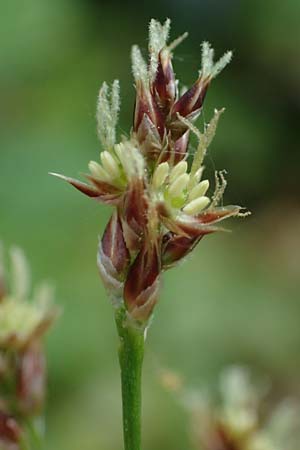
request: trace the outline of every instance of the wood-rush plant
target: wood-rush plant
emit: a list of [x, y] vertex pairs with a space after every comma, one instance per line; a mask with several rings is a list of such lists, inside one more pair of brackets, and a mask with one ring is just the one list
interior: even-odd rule
[[[185, 39], [186, 33], [168, 44], [170, 21], [168, 18], [163, 25], [152, 19], [149, 28], [149, 63], [145, 61], [138, 46], [132, 48], [132, 69], [135, 81], [136, 96], [133, 127], [129, 137], [122, 136], [120, 143], [116, 142], [116, 129], [120, 104], [119, 83], [116, 79], [110, 88], [105, 82], [100, 89], [97, 107], [98, 136], [102, 145], [99, 162], [91, 161], [86, 183], [60, 175], [54, 174], [68, 182], [84, 194], [100, 202], [114, 206], [114, 210], [99, 245], [98, 258], [99, 271], [114, 306], [117, 327], [120, 339], [119, 358], [121, 369], [125, 450], [140, 450], [141, 432], [141, 375], [146, 333], [159, 294], [162, 272], [173, 266], [190, 252], [204, 236], [219, 230], [217, 223], [228, 217], [242, 215], [240, 206], [219, 206], [226, 186], [223, 172], [215, 173], [215, 191], [208, 197], [209, 181], [202, 178], [204, 168], [203, 161], [208, 147], [214, 136], [219, 118], [223, 110], [216, 111], [210, 123], [200, 132], [194, 125], [195, 120], [200, 114], [207, 90], [211, 82], [231, 60], [232, 53], [228, 52], [214, 64], [213, 58], [214, 52], [209, 43], [202, 43], [202, 65], [197, 80], [191, 88], [180, 93], [172, 65], [173, 49]], [[188, 153], [190, 133], [196, 134], [198, 146], [194, 156]]]
[[58, 309], [52, 304], [52, 291], [46, 282], [37, 286], [32, 296], [30, 296], [30, 277], [28, 264], [22, 251], [16, 247], [11, 249], [11, 260], [10, 283], [8, 283], [8, 277], [4, 277], [4, 267], [2, 263], [0, 253], [0, 450], [40, 450], [43, 446], [43, 412], [46, 383], [46, 372], [45, 357], [43, 347], [43, 337], [58, 315]]

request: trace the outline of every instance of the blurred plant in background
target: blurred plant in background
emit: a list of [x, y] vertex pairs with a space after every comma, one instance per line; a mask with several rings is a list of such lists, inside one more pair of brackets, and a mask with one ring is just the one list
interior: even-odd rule
[[279, 401], [271, 398], [271, 388], [267, 380], [254, 380], [248, 368], [237, 366], [233, 366], [226, 369], [221, 373], [218, 385], [212, 392], [207, 389], [188, 389], [177, 374], [167, 371], [161, 371], [160, 380], [165, 388], [174, 392], [189, 414], [189, 425], [191, 441], [195, 449], [202, 450], [298, 450], [300, 440], [300, 402], [289, 398]]
[[0, 258], [0, 446], [1, 450], [40, 450], [43, 445], [44, 432], [43, 413], [46, 389], [46, 364], [42, 341], [45, 333], [55, 320], [58, 314], [58, 310], [53, 304], [52, 288], [45, 283], [39, 285], [35, 288], [30, 301], [30, 276], [28, 264], [22, 251], [14, 246], [11, 250], [11, 268], [9, 277], [5, 277], [3, 258]]

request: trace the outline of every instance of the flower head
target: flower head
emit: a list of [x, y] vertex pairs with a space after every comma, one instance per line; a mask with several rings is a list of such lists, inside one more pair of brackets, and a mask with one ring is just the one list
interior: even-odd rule
[[57, 317], [59, 311], [52, 303], [52, 289], [45, 283], [37, 286], [30, 300], [30, 270], [22, 250], [14, 246], [10, 252], [11, 265], [9, 275], [5, 277], [3, 258], [0, 259], [0, 376], [2, 383], [0, 402], [0, 448], [10, 450], [20, 450], [27, 439], [26, 425], [29, 418], [40, 414], [44, 403], [46, 383], [46, 368], [42, 340], [45, 333]]
[[[28, 301], [30, 282], [30, 277], [28, 264], [21, 249], [15, 247], [11, 249], [11, 285], [10, 289], [3, 288], [0, 303], [0, 349], [20, 350], [24, 349], [37, 339], [41, 337], [53, 322], [58, 314], [58, 310], [52, 304], [52, 290], [46, 283], [42, 284], [36, 288], [32, 301]], [[5, 286], [4, 277], [0, 275], [0, 285]]]
[[[228, 217], [242, 215], [240, 206], [220, 206], [226, 185], [224, 172], [216, 173], [214, 192], [210, 192], [210, 182], [203, 177], [204, 168], [203, 161], [208, 147], [212, 142], [222, 110], [217, 111], [201, 133], [193, 123], [201, 112], [207, 91], [212, 81], [230, 61], [232, 54], [228, 52], [214, 64], [214, 52], [209, 43], [202, 43], [201, 67], [192, 87], [180, 94], [172, 63], [173, 51], [187, 37], [186, 33], [169, 43], [170, 19], [162, 24], [152, 18], [149, 28], [149, 61], [145, 60], [138, 46], [132, 46], [132, 68], [136, 90], [136, 95], [133, 125], [129, 138], [123, 137], [118, 144], [116, 138], [116, 127], [120, 106], [119, 83], [115, 80], [110, 88], [105, 82], [100, 89], [97, 107], [98, 135], [103, 148], [98, 162], [90, 161], [85, 183], [62, 175], [55, 175], [67, 181], [84, 194], [101, 202], [113, 205], [115, 209], [99, 245], [98, 262], [100, 273], [116, 307], [125, 308], [129, 318], [143, 325], [147, 324], [157, 300], [162, 271], [174, 265], [191, 251], [204, 236], [220, 229], [218, 223]], [[195, 134], [198, 141], [197, 151], [192, 155], [189, 149], [190, 134]]]

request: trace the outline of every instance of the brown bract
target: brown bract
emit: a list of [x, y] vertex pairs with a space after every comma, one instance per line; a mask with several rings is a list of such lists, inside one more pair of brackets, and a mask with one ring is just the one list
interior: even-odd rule
[[178, 162], [185, 156], [188, 144], [189, 135], [187, 127], [178, 119], [178, 115], [194, 120], [200, 113], [207, 91], [211, 78], [200, 76], [193, 86], [179, 98], [176, 82], [171, 60], [172, 56], [166, 47], [159, 52], [158, 59], [158, 63], [156, 75], [153, 81], [149, 80], [149, 86], [138, 79], [136, 83], [136, 96], [134, 122], [134, 129], [138, 141], [143, 151], [149, 159], [158, 159], [161, 161], [171, 160], [173, 164]]
[[94, 177], [90, 175], [86, 175], [86, 177], [92, 184], [90, 185], [70, 177], [55, 173], [50, 173], [50, 174], [67, 182], [73, 186], [78, 190], [89, 197], [93, 198], [103, 203], [114, 205], [118, 203], [123, 192], [122, 189], [118, 188], [111, 184], [98, 180]]
[[163, 115], [149, 87], [145, 86], [144, 87], [144, 83], [138, 81], [136, 87], [136, 91], [137, 93], [136, 98], [134, 118], [134, 131], [138, 131], [140, 125], [145, 115], [147, 116], [149, 120], [156, 128], [161, 138], [163, 138], [164, 134], [164, 124]]
[[99, 244], [98, 254], [97, 257], [98, 269], [104, 284], [113, 300], [118, 303], [122, 298], [125, 275], [130, 262], [130, 256], [125, 241], [123, 231], [122, 222], [116, 210], [112, 216], [106, 228], [103, 236]]
[[161, 263], [160, 250], [157, 244], [150, 240], [145, 239], [142, 247], [129, 270], [124, 289], [124, 301], [131, 317], [138, 321], [147, 321], [151, 314], [158, 298], [160, 281], [159, 277], [161, 269]]
[[17, 444], [20, 442], [22, 430], [14, 417], [0, 410], [0, 446], [2, 441], [5, 448], [13, 448], [18, 449], [18, 446], [14, 447], [9, 447], [9, 445]]
[[188, 237], [174, 234], [176, 233], [169, 232], [165, 234], [163, 239], [162, 256], [163, 268], [167, 269], [175, 265], [179, 261], [188, 255], [198, 243], [204, 235], [200, 235], [199, 237]]
[[117, 274], [121, 277], [125, 272], [128, 266], [130, 259], [129, 251], [127, 249], [123, 233], [122, 224], [119, 216], [116, 210], [112, 215], [110, 220], [105, 230], [101, 243], [101, 247], [104, 255], [109, 259], [115, 270]]
[[125, 240], [130, 251], [137, 251], [140, 247], [140, 242], [145, 233], [148, 223], [148, 210], [149, 200], [145, 189], [144, 180], [136, 178], [131, 182], [125, 195], [124, 194], [123, 202], [120, 208], [120, 213], [122, 218]]
[[189, 136], [190, 132], [187, 130], [177, 139], [173, 137], [171, 131], [169, 131], [168, 136], [166, 148], [160, 155], [160, 162], [168, 161], [171, 165], [175, 165], [186, 157], [188, 148], [189, 140]]
[[178, 113], [183, 117], [187, 117], [194, 113], [199, 113], [203, 105], [210, 81], [210, 77], [204, 78], [200, 76], [192, 87], [183, 94], [177, 101], [172, 108], [171, 114], [174, 119], [176, 119]]
[[166, 115], [169, 113], [171, 105], [172, 105], [176, 97], [177, 91], [175, 75], [172, 66], [171, 55], [168, 49], [164, 49], [159, 52], [158, 59], [158, 65], [155, 79], [151, 87], [156, 99], [156, 101], [161, 111]]
[[157, 206], [158, 213], [161, 220], [167, 229], [176, 235], [183, 236], [189, 238], [199, 237], [219, 230], [221, 229], [215, 226], [216, 223], [231, 216], [237, 216], [242, 208], [238, 206], [219, 207], [205, 211], [195, 216], [188, 216], [182, 213], [180, 216], [174, 217], [171, 211], [166, 207], [165, 203], [161, 202]]
[[17, 392], [19, 407], [23, 414], [30, 415], [39, 413], [43, 406], [45, 398], [46, 376], [46, 362], [43, 350], [39, 341], [35, 340], [32, 344], [19, 354], [17, 370]]

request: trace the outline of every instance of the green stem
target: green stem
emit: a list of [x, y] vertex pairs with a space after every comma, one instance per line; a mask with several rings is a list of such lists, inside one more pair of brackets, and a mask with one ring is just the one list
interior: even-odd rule
[[44, 418], [41, 416], [32, 416], [25, 421], [26, 425], [26, 434], [22, 437], [20, 445], [21, 450], [42, 450], [44, 447]]
[[116, 315], [116, 321], [120, 339], [119, 356], [119, 360], [121, 371], [123, 417], [124, 450], [141, 450], [141, 388], [142, 368], [144, 352], [144, 335], [142, 331], [129, 326], [124, 326], [125, 312], [119, 310]]

